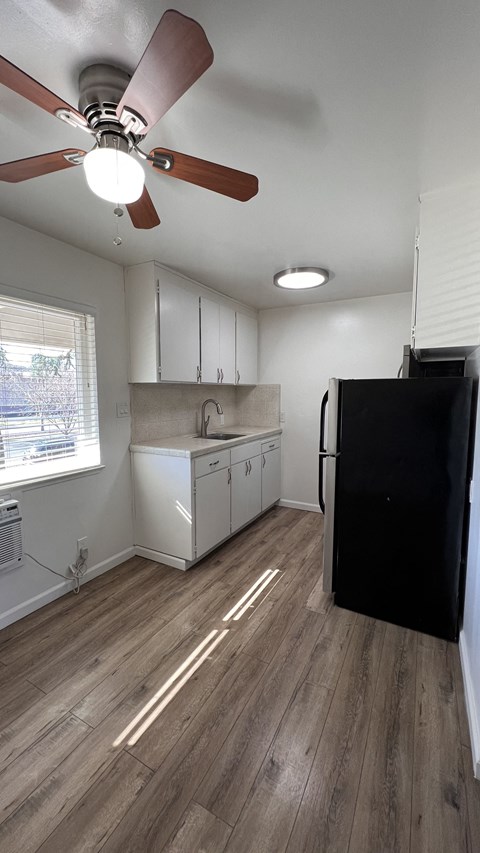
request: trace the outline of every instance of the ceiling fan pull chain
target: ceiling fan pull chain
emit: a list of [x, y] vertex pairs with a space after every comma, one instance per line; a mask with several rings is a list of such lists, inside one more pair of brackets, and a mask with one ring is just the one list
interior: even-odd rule
[[122, 239], [119, 234], [119, 220], [123, 215], [123, 210], [118, 204], [114, 209], [114, 214], [116, 218], [116, 235], [113, 239], [114, 245], [118, 247], [122, 244]]

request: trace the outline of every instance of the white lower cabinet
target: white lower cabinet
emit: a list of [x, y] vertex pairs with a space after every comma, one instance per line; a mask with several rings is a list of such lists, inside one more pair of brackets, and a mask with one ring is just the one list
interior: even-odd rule
[[134, 452], [132, 461], [134, 496], [134, 528], [135, 544], [138, 554], [154, 559], [160, 554], [159, 561], [168, 562], [162, 559], [164, 555], [171, 555], [177, 559], [168, 563], [183, 568], [182, 563], [191, 563], [194, 558], [193, 511], [193, 497], [191, 463], [189, 458]]
[[256, 456], [232, 465], [231, 470], [231, 528], [233, 533], [246, 524], [261, 512], [261, 456]]
[[280, 439], [276, 436], [268, 442], [253, 441], [193, 458], [133, 451], [135, 553], [186, 570], [196, 561], [275, 503], [280, 496]]
[[269, 443], [262, 444], [262, 468], [261, 491], [261, 510], [263, 511], [267, 509], [279, 500], [281, 491], [281, 453], [279, 440], [278, 439]]
[[226, 468], [219, 471], [197, 478], [195, 482], [195, 518], [196, 552], [197, 558], [201, 556], [230, 535], [230, 469]]

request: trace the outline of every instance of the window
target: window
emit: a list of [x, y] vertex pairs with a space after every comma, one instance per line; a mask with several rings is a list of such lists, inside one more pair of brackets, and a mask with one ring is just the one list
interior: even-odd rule
[[0, 296], [0, 484], [19, 482], [91, 467], [100, 464], [95, 346], [95, 320], [91, 314]]

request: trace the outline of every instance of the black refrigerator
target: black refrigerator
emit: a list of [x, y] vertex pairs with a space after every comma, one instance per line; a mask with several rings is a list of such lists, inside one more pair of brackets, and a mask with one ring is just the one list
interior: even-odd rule
[[468, 378], [421, 378], [415, 379], [331, 380], [321, 406], [320, 429], [319, 502], [325, 517], [323, 582], [325, 591], [333, 592], [338, 606], [449, 640], [457, 641], [463, 601], [471, 467], [470, 459], [473, 381]]

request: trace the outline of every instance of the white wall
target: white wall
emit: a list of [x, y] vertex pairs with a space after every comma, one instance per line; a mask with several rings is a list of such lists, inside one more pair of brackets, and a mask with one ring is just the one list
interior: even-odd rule
[[[480, 780], [480, 418], [477, 408], [477, 424], [475, 441], [472, 501], [470, 511], [470, 521], [463, 629], [460, 636], [460, 646], [465, 690], [469, 720], [475, 774]], [[480, 348], [467, 361], [467, 375], [480, 378]]]
[[[95, 572], [114, 565], [130, 556], [133, 539], [131, 512], [131, 490], [129, 457], [130, 419], [116, 419], [116, 401], [128, 401], [126, 331], [122, 267], [0, 218], [0, 285], [23, 289], [94, 307], [96, 311], [96, 326], [100, 435], [103, 470], [84, 476], [78, 476], [59, 483], [16, 490], [11, 495], [20, 499], [24, 521], [25, 550], [58, 572], [66, 573], [68, 564], [76, 559], [76, 539], [88, 535], [89, 545], [88, 565]], [[25, 566], [0, 575], [0, 628], [65, 591], [62, 580], [26, 558]]]
[[282, 440], [282, 499], [305, 509], [318, 509], [318, 461], [319, 407], [330, 377], [351, 378], [378, 378], [395, 377], [403, 357], [403, 347], [410, 339], [412, 293], [400, 294], [261, 311], [259, 317], [259, 382], [264, 383], [281, 383], [281, 408], [286, 418]]

